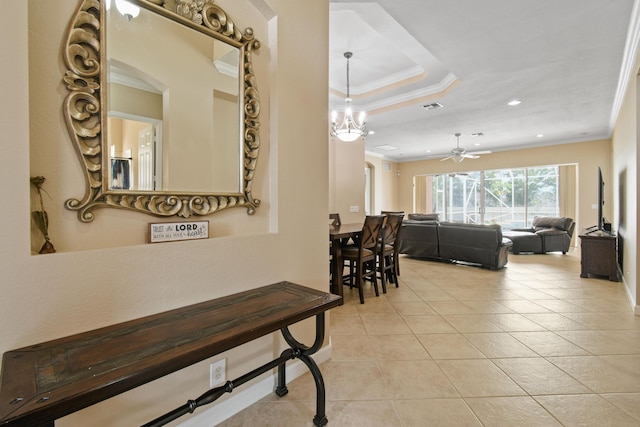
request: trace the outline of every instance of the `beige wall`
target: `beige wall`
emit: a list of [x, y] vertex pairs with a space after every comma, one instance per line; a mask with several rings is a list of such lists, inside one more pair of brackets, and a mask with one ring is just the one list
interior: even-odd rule
[[[335, 138], [331, 138], [329, 143], [330, 149], [330, 163], [329, 167], [330, 181], [330, 212], [340, 212], [342, 223], [361, 222], [366, 214], [365, 209], [365, 178], [364, 169], [366, 164], [370, 164], [372, 176], [372, 211], [369, 215], [379, 215], [381, 210], [398, 210], [398, 183], [399, 177], [398, 164], [378, 157], [365, 154], [363, 141], [344, 143]], [[357, 206], [360, 212], [354, 213], [350, 212], [351, 206]]]
[[[294, 2], [283, 0], [248, 1], [217, 0], [242, 27], [252, 25], [263, 48], [253, 56], [263, 107], [261, 134], [263, 143], [253, 193], [264, 201], [255, 216], [248, 216], [243, 209], [232, 209], [209, 217], [212, 239], [151, 245], [145, 243], [148, 224], [158, 218], [116, 209], [99, 209], [92, 224], [79, 223], [75, 213], [61, 207], [68, 197], [81, 197], [85, 190], [81, 170], [60, 114], [64, 91], [61, 81], [64, 68], [59, 60], [62, 33], [76, 4], [76, 0], [58, 0], [49, 17], [53, 28], [41, 34], [56, 46], [53, 52], [41, 52], [50, 58], [50, 80], [29, 82], [27, 7], [53, 3], [48, 0], [4, 2], [0, 19], [1, 91], [0, 112], [1, 143], [0, 192], [5, 205], [0, 236], [0, 353], [27, 345], [284, 280], [296, 282], [323, 290], [327, 288], [327, 264], [326, 217], [328, 210], [327, 110], [328, 1]], [[129, 426], [142, 424], [208, 390], [208, 364], [204, 362], [63, 419], [57, 426]], [[51, 214], [51, 236], [60, 253], [32, 256], [30, 242], [29, 174], [41, 174], [47, 176], [45, 203]], [[227, 353], [228, 377], [235, 378], [280, 353], [282, 341], [274, 334]], [[40, 100], [51, 114], [33, 118], [32, 131], [47, 130], [47, 140], [30, 140], [28, 91], [39, 90]], [[313, 322], [304, 322], [293, 329], [293, 333], [308, 343], [313, 333]], [[30, 35], [37, 39], [39, 29]]]
[[393, 211], [398, 210], [398, 190], [399, 172], [397, 163], [386, 160], [376, 156], [365, 154], [365, 159], [373, 168], [372, 172], [373, 191], [374, 195], [372, 203], [373, 209], [371, 214], [379, 214], [383, 210]]
[[[110, 110], [144, 117], [162, 120], [163, 116], [163, 100], [161, 94], [151, 92], [115, 83], [111, 83], [107, 85], [108, 87], [108, 99]], [[38, 58], [33, 58], [32, 64]]]
[[[346, 144], [336, 138], [329, 138], [330, 182], [329, 212], [340, 213], [342, 223], [351, 223], [362, 222], [365, 215], [364, 208], [365, 196], [364, 198], [365, 178], [364, 170], [365, 166], [364, 142], [360, 140]], [[358, 212], [351, 212], [351, 207], [357, 207]]]
[[638, 114], [640, 114], [638, 91], [637, 71], [640, 66], [636, 63], [633, 74], [628, 87], [615, 128], [612, 140], [613, 151], [611, 185], [604, 188], [612, 194], [614, 211], [610, 219], [618, 232], [619, 240], [618, 244], [622, 266], [623, 279], [631, 297], [635, 304], [636, 314], [640, 315], [640, 291], [637, 281], [637, 265], [640, 260], [640, 255], [637, 249], [638, 235], [638, 199], [637, 194], [639, 181], [638, 170], [639, 153], [638, 148]]

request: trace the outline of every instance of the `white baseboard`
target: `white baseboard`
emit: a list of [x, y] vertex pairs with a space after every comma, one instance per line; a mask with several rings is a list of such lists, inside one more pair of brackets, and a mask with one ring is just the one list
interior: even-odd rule
[[[233, 391], [229, 398], [217, 404], [192, 417], [183, 423], [179, 424], [179, 427], [210, 427], [215, 426], [253, 404], [274, 391], [277, 380], [277, 373], [275, 373], [243, 390], [237, 392]], [[301, 361], [296, 359], [293, 363], [286, 364], [286, 373], [287, 383], [309, 371], [306, 365]], [[327, 361], [331, 358], [331, 341], [328, 345], [322, 348], [312, 356], [313, 360], [319, 365]], [[196, 409], [196, 413], [200, 410]]]
[[618, 272], [624, 287], [625, 292], [635, 315], [640, 316], [640, 306], [636, 304], [630, 289], [624, 275], [622, 273], [618, 265]]

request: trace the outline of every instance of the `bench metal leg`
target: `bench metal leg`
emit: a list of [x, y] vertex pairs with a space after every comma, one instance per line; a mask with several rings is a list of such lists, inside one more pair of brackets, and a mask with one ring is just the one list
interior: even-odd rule
[[192, 413], [199, 407], [213, 402], [226, 393], [231, 393], [237, 387], [264, 373], [269, 371], [287, 362], [286, 360], [295, 358], [294, 351], [290, 350], [284, 352], [280, 357], [232, 381], [227, 381], [224, 385], [209, 390], [194, 400], [190, 400], [182, 406], [144, 425], [143, 427], [156, 427], [163, 426], [187, 413]]
[[[298, 358], [308, 367], [315, 382], [317, 395], [316, 402], [316, 414], [313, 420], [314, 425], [320, 427], [325, 426], [328, 422], [326, 415], [325, 405], [326, 399], [324, 381], [320, 370], [316, 363], [310, 356], [319, 350], [324, 340], [325, 324], [324, 312], [316, 315], [316, 335], [314, 344], [310, 347], [305, 346], [294, 338], [287, 327], [281, 329], [284, 339], [290, 346], [294, 353], [294, 357]], [[286, 362], [283, 362], [278, 368], [278, 385], [275, 392], [279, 396], [283, 396], [287, 394], [285, 366]], [[285, 353], [291, 350], [285, 350]]]
[[168, 413], [144, 425], [143, 427], [155, 427], [162, 426], [188, 413], [193, 413], [199, 407], [213, 402], [226, 393], [230, 393], [237, 387], [260, 375], [278, 367], [278, 385], [275, 392], [279, 397], [287, 394], [285, 367], [288, 360], [299, 358], [309, 369], [316, 383], [317, 395], [317, 405], [316, 414], [313, 420], [314, 425], [320, 427], [325, 426], [328, 422], [325, 412], [325, 389], [323, 379], [319, 368], [310, 356], [320, 348], [324, 340], [325, 322], [324, 312], [316, 315], [316, 336], [314, 344], [310, 347], [300, 343], [293, 337], [287, 327], [281, 329], [284, 338], [291, 348], [287, 349], [276, 359], [232, 381], [228, 381], [222, 386], [209, 390], [196, 399], [192, 400]]

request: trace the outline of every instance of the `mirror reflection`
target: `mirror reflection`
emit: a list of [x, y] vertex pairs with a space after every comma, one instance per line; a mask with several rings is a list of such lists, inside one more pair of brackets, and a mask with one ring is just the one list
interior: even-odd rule
[[107, 180], [109, 190], [216, 192], [240, 192], [241, 156], [239, 89], [240, 49], [142, 8], [138, 16], [132, 19], [111, 6], [107, 14], [107, 112], [106, 147], [108, 147]]
[[212, 0], [130, 0], [138, 9], [125, 13], [112, 6], [113, 0], [80, 0], [67, 31], [62, 54], [66, 70], [63, 81], [68, 92], [62, 104], [68, 130], [83, 169], [86, 184], [84, 197], [67, 199], [64, 206], [77, 212], [80, 221], [91, 222], [95, 218], [94, 209], [107, 207], [132, 210], [160, 217], [207, 215], [234, 207], [244, 207], [251, 216], [261, 201], [252, 196], [252, 187], [260, 146], [259, 130], [260, 101], [251, 57], [261, 46], [249, 26], [241, 32], [235, 22]]

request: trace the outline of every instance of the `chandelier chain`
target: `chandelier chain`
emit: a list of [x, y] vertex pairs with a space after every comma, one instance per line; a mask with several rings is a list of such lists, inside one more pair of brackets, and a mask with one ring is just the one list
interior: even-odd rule
[[347, 94], [347, 99], [350, 99], [350, 55], [345, 54], [345, 56], [347, 59], [347, 65], [346, 70], [347, 74], [346, 75], [347, 91], [346, 96]]

